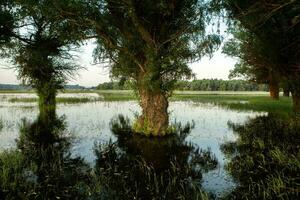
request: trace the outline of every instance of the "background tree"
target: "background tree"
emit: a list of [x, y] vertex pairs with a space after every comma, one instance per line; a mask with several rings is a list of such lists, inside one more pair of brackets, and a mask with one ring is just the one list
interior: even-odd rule
[[[190, 81], [186, 80], [178, 81], [177, 82], [174, 87], [175, 90], [180, 90], [205, 91], [268, 91], [268, 86], [265, 84], [259, 84], [251, 82], [244, 80], [232, 80], [212, 79], [197, 79], [199, 80], [194, 80]], [[126, 81], [123, 85], [120, 82], [116, 81], [110, 81], [112, 82], [108, 82], [100, 83], [96, 88], [96, 89], [101, 90], [132, 90], [134, 86], [132, 84], [130, 81]]]
[[265, 58], [271, 58], [272, 62], [276, 64], [271, 68], [279, 74], [281, 79], [286, 80], [289, 84], [293, 98], [293, 107], [295, 111], [300, 112], [300, 96], [299, 77], [300, 69], [300, 24], [300, 2], [296, 0], [270, 0], [266, 1], [242, 0], [223, 0], [223, 6], [227, 11], [230, 19], [233, 19], [239, 21], [241, 27], [242, 27], [252, 34], [255, 39], [261, 42], [262, 46], [269, 47], [264, 49], [274, 56]]
[[36, 90], [39, 97], [40, 112], [43, 112], [48, 109], [55, 109], [55, 99], [58, 88], [60, 90], [68, 77], [73, 74], [74, 70], [78, 69], [78, 66], [68, 60], [72, 57], [69, 51], [72, 49], [72, 45], [77, 44], [77, 37], [71, 24], [66, 20], [59, 20], [59, 18], [51, 5], [52, 1], [22, 0], [16, 2], [15, 9], [18, 9], [20, 18], [18, 24], [23, 29], [18, 29], [19, 33], [15, 37], [12, 59], [18, 72], [18, 76], [25, 84], [29, 85]]
[[273, 52], [269, 50], [271, 47], [273, 45], [259, 39], [252, 33], [243, 28], [238, 22], [230, 29], [230, 33], [234, 36], [227, 41], [223, 47], [223, 53], [229, 56], [234, 57], [238, 59], [238, 63], [235, 64], [235, 68], [232, 70], [230, 72], [229, 78], [242, 77], [252, 82], [256, 82], [262, 84], [268, 84], [269, 86], [270, 96], [274, 99], [279, 99], [279, 73], [276, 66], [278, 61], [277, 60], [277, 55]]
[[[105, 62], [109, 61], [112, 75], [116, 77], [124, 77], [134, 81], [140, 98], [140, 104], [142, 108], [142, 114], [136, 122], [135, 130], [138, 132], [148, 133], [154, 135], [166, 135], [169, 123], [168, 108], [168, 98], [177, 80], [192, 77], [192, 72], [188, 66], [188, 62], [194, 61], [200, 58], [204, 55], [212, 53], [220, 43], [220, 38], [215, 35], [208, 35], [205, 30], [206, 24], [210, 18], [206, 8], [206, 1], [200, 0], [174, 0], [170, 1], [162, 0], [146, 0], [142, 1], [134, 0], [124, 0], [120, 1], [110, 0], [82, 0], [82, 4], [78, 6], [81, 10], [82, 20], [92, 28], [90, 37], [97, 37], [97, 47], [94, 53], [96, 61]], [[72, 13], [72, 7], [69, 12], [61, 8], [61, 14], [75, 18], [79, 15]]]

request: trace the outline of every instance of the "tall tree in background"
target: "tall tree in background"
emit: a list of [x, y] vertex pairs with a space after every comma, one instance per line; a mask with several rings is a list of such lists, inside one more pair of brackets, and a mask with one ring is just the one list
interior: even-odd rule
[[[140, 99], [140, 104], [142, 108], [142, 114], [137, 120], [135, 124], [135, 131], [149, 135], [165, 135], [168, 131], [169, 122], [168, 107], [168, 98], [177, 80], [192, 77], [192, 72], [188, 66], [188, 62], [194, 61], [200, 58], [204, 55], [212, 53], [220, 43], [220, 38], [215, 35], [208, 35], [205, 30], [206, 24], [210, 18], [206, 10], [206, 1], [202, 0], [145, 0], [141, 1], [137, 0], [83, 0], [80, 6], [81, 14], [84, 23], [78, 21], [79, 25], [86, 24], [91, 27], [90, 37], [96, 37], [97, 41], [97, 48], [94, 53], [95, 57], [97, 61], [105, 62], [109, 61], [112, 75], [116, 77], [124, 77], [135, 81], [136, 86]], [[67, 16], [72, 16], [72, 9], [69, 11], [61, 9], [61, 13]], [[78, 18], [79, 14], [73, 14], [73, 18]]]
[[273, 54], [272, 61], [277, 64], [272, 66], [273, 70], [280, 74], [280, 78], [286, 80], [289, 84], [293, 99], [293, 107], [296, 112], [300, 112], [300, 86], [299, 82], [300, 68], [300, 1], [296, 0], [269, 0], [265, 1], [243, 0], [223, 0], [222, 2], [229, 15], [229, 18], [239, 21], [240, 25], [255, 37], [255, 40], [259, 40], [263, 46], [270, 46], [264, 50], [269, 51], [272, 56]]
[[258, 38], [252, 33], [243, 28], [238, 22], [230, 29], [230, 33], [234, 36], [226, 42], [223, 47], [223, 53], [229, 56], [234, 57], [238, 59], [234, 69], [230, 71], [229, 78], [242, 77], [250, 81], [259, 83], [268, 84], [271, 98], [278, 100], [279, 98], [279, 87], [280, 75], [277, 69], [278, 59], [277, 61], [278, 55], [274, 54], [274, 51], [270, 51], [269, 49], [272, 48], [272, 44], [262, 41]]
[[12, 58], [19, 75], [19, 77], [24, 83], [29, 85], [36, 89], [39, 99], [40, 112], [49, 113], [48, 109], [55, 109], [55, 98], [58, 89], [61, 89], [66, 80], [79, 66], [67, 61], [72, 57], [69, 52], [73, 45], [77, 43], [77, 35], [73, 34], [75, 29], [69, 24], [67, 20], [59, 20], [51, 5], [52, 1], [26, 0], [17, 0], [14, 8], [19, 10], [19, 19], [18, 24], [21, 29], [18, 29], [18, 35], [14, 36], [14, 51]]

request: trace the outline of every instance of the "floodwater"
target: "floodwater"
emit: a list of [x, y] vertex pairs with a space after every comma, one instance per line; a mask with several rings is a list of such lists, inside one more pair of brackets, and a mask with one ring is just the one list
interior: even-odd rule
[[[228, 122], [238, 123], [242, 123], [250, 118], [254, 118], [260, 115], [265, 115], [263, 113], [248, 111], [239, 111], [231, 110], [210, 104], [206, 104], [187, 101], [177, 101], [171, 102], [169, 108], [171, 123], [179, 122], [183, 124], [194, 121], [195, 126], [184, 140], [201, 149], [208, 150], [214, 155], [217, 161], [217, 166], [213, 169], [203, 172], [201, 185], [205, 192], [209, 192], [218, 197], [231, 191], [237, 184], [226, 171], [223, 166], [229, 161], [219, 147], [228, 142], [232, 142], [237, 139], [233, 132], [228, 126]], [[133, 120], [135, 115], [141, 111], [137, 102], [133, 101], [107, 102], [105, 101], [95, 101], [91, 102], [78, 104], [57, 104], [57, 116], [65, 116], [66, 128], [73, 138], [70, 151], [73, 158], [77, 157], [84, 158], [82, 159], [92, 167], [96, 164], [97, 157], [94, 152], [95, 144], [106, 143], [110, 141], [114, 142], [118, 139], [112, 132], [109, 125], [111, 120], [120, 114]], [[38, 109], [36, 103], [23, 103], [17, 102], [13, 103], [9, 102], [9, 98], [32, 98], [34, 94], [0, 94], [0, 119], [4, 127], [0, 131], [0, 152], [8, 149], [12, 149], [16, 148], [16, 140], [19, 136], [21, 120], [25, 119], [32, 122], [38, 117]], [[62, 96], [69, 97], [78, 96], [82, 97], [95, 98], [97, 94], [90, 93], [86, 94], [68, 94]]]

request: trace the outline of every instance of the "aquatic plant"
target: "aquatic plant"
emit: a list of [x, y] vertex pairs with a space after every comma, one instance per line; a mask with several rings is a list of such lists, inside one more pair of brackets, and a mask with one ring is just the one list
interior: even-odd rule
[[3, 129], [4, 125], [2, 118], [0, 118], [0, 131]]
[[260, 116], [254, 119], [251, 119], [242, 125], [229, 123], [229, 125], [235, 132], [239, 136], [237, 141], [226, 144], [222, 146], [223, 152], [232, 159], [227, 165], [227, 169], [230, 173], [239, 183], [239, 185], [232, 194], [228, 195], [228, 199], [297, 199], [300, 191], [299, 189], [300, 181], [299, 173], [300, 169], [300, 150], [299, 146], [300, 136], [300, 121], [298, 116], [288, 119], [278, 117], [277, 115], [270, 114], [267, 116]]
[[[116, 117], [111, 119], [110, 126], [112, 132], [117, 134], [118, 135], [123, 133], [131, 135], [132, 134], [138, 134], [143, 135], [149, 137], [153, 137], [153, 136], [150, 129], [147, 129], [147, 125], [148, 124], [144, 123], [144, 127], [140, 127], [140, 123], [136, 123], [136, 120], [132, 123], [128, 117], [124, 117], [123, 115], [119, 115]], [[190, 133], [191, 129], [193, 129], [195, 125], [194, 121], [185, 124], [184, 126], [180, 123], [176, 122], [168, 126], [168, 127], [164, 136], [166, 135], [170, 136], [171, 135], [176, 135], [181, 137], [184, 138]], [[143, 131], [139, 131], [139, 129], [143, 129]]]

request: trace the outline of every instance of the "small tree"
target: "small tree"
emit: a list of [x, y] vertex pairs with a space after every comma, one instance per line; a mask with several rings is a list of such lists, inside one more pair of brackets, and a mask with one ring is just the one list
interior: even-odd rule
[[47, 112], [47, 109], [55, 109], [55, 98], [58, 89], [61, 89], [66, 80], [78, 67], [78, 66], [71, 62], [66, 61], [72, 57], [69, 53], [72, 44], [76, 44], [77, 41], [74, 33], [74, 29], [70, 25], [67, 20], [63, 21], [59, 19], [51, 6], [51, 1], [16, 1], [16, 9], [20, 10], [18, 14], [22, 17], [18, 23], [22, 25], [23, 29], [19, 30], [19, 34], [15, 36], [14, 53], [12, 56], [17, 70], [19, 74], [19, 78], [23, 80], [23, 82], [35, 88], [39, 97], [39, 102], [40, 112]]

